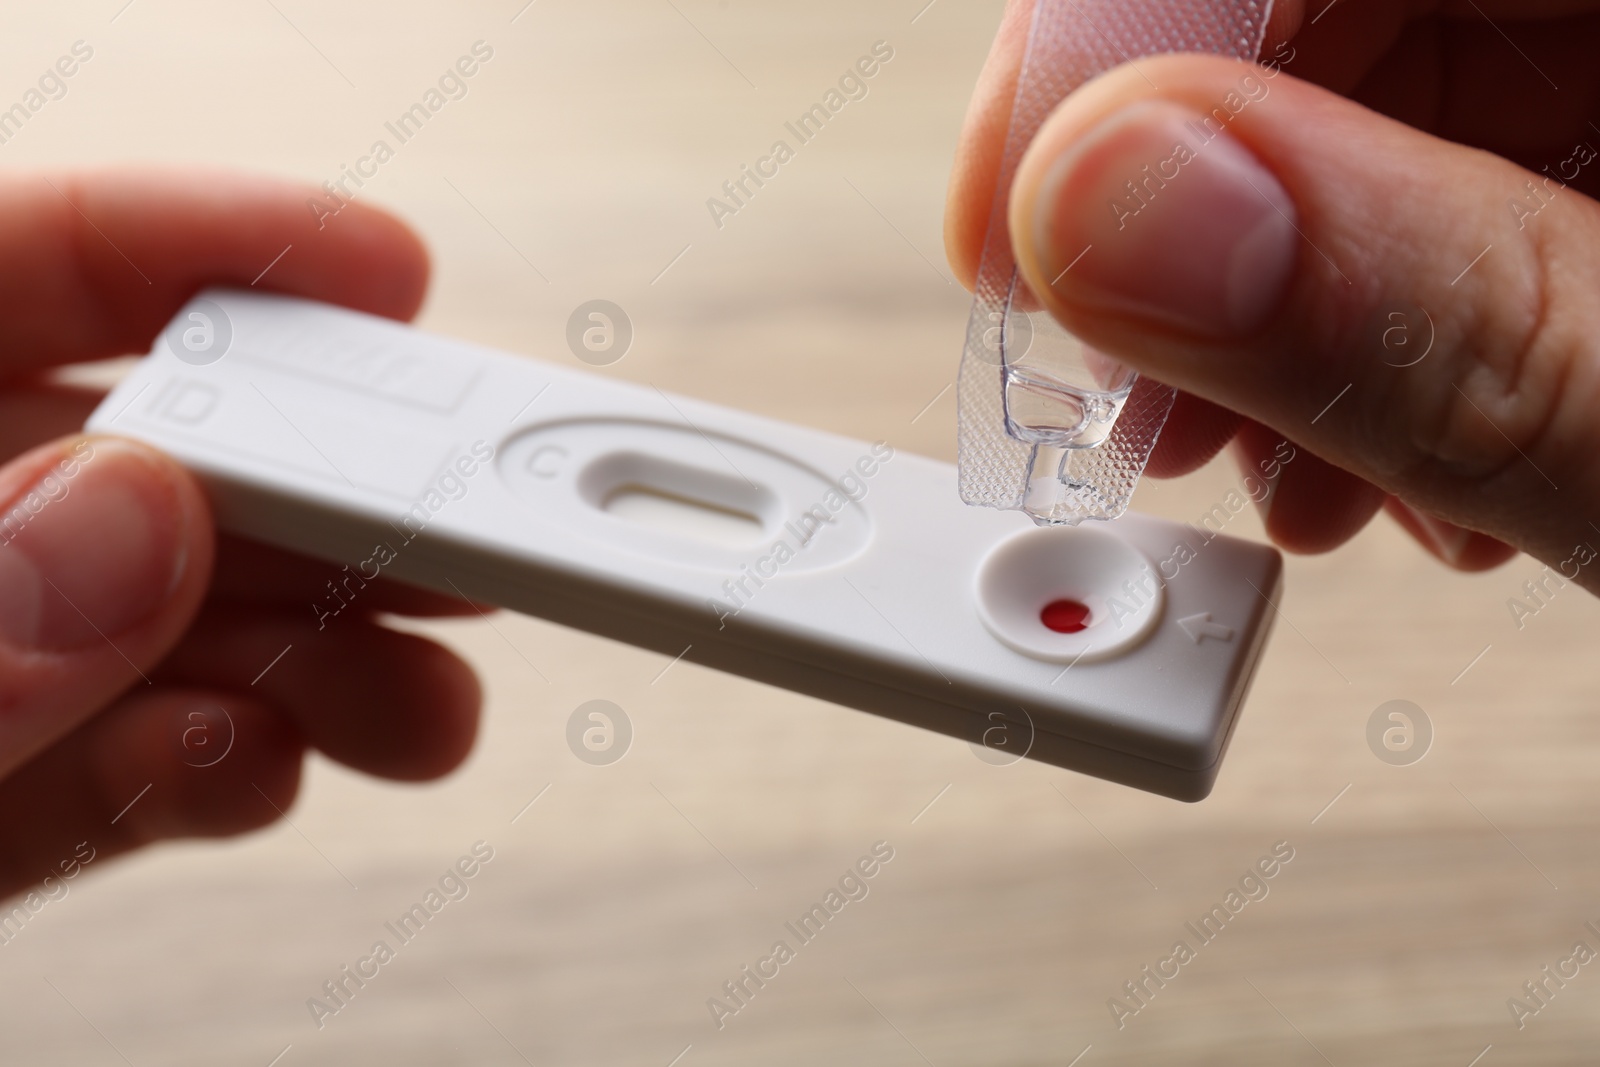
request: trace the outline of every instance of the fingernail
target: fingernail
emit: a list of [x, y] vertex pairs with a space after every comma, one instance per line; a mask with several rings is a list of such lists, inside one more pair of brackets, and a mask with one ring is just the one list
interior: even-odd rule
[[34, 463], [24, 488], [9, 495], [0, 512], [0, 640], [18, 649], [65, 652], [110, 639], [154, 614], [168, 598], [183, 570], [185, 560], [184, 513], [174, 486], [156, 463], [133, 445], [108, 439], [82, 440]]
[[1411, 507], [1410, 511], [1438, 553], [1445, 561], [1453, 566], [1459, 564], [1472, 538], [1471, 531], [1437, 519]]
[[1147, 101], [1127, 107], [1088, 132], [1047, 173], [1034, 199], [1031, 234], [1040, 268], [1063, 299], [1151, 319], [1203, 336], [1225, 338], [1247, 335], [1262, 325], [1283, 297], [1299, 250], [1295, 206], [1279, 180], [1235, 137], [1197, 113], [1169, 102]]

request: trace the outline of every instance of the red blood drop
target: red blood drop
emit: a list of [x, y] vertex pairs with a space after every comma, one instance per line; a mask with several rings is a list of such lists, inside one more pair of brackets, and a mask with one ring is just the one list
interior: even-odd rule
[[1090, 612], [1087, 606], [1075, 600], [1062, 599], [1053, 601], [1045, 606], [1040, 613], [1040, 620], [1046, 628], [1058, 633], [1070, 634], [1084, 631], [1089, 625]]

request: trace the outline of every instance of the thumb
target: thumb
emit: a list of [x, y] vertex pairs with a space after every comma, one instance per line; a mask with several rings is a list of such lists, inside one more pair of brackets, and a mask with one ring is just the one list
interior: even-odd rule
[[[1576, 546], [1600, 540], [1589, 519], [1600, 518], [1600, 420], [1594, 416], [1600, 371], [1591, 339], [1599, 335], [1600, 207], [1551, 178], [1531, 174], [1496, 156], [1437, 139], [1282, 73], [1210, 57], [1171, 56], [1117, 69], [1071, 96], [1047, 121], [1020, 164], [1010, 201], [1010, 230], [1024, 278], [1070, 331], [1151, 376], [1246, 415], [1432, 515], [1495, 536], [1555, 565], [1573, 558]], [[1577, 130], [1549, 168], [1570, 178], [1597, 155]], [[1600, 590], [1600, 572], [1579, 581]]]
[[206, 501], [195, 481], [172, 461], [141, 445], [113, 438], [68, 438], [33, 450], [0, 468], [0, 775], [7, 774], [90, 717], [131, 685], [145, 685], [150, 668], [177, 642], [194, 617], [209, 581], [214, 540]]

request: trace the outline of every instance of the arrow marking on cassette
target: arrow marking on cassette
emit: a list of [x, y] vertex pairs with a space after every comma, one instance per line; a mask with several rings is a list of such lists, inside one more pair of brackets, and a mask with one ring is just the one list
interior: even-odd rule
[[1225, 642], [1231, 641], [1234, 635], [1234, 629], [1212, 621], [1211, 613], [1207, 612], [1179, 619], [1177, 623], [1196, 644], [1201, 644], [1204, 638], [1209, 637]]

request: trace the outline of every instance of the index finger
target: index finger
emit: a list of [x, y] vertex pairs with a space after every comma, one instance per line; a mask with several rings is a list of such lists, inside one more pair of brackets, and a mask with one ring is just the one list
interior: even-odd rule
[[0, 182], [0, 377], [19, 377], [50, 366], [147, 350], [156, 335], [194, 291], [215, 284], [251, 286], [315, 298], [394, 318], [410, 318], [420, 305], [428, 278], [428, 256], [419, 239], [395, 217], [360, 204], [347, 203], [334, 215], [335, 202], [321, 189], [281, 180], [220, 171], [204, 172], [116, 168], [75, 175], [8, 173]]

